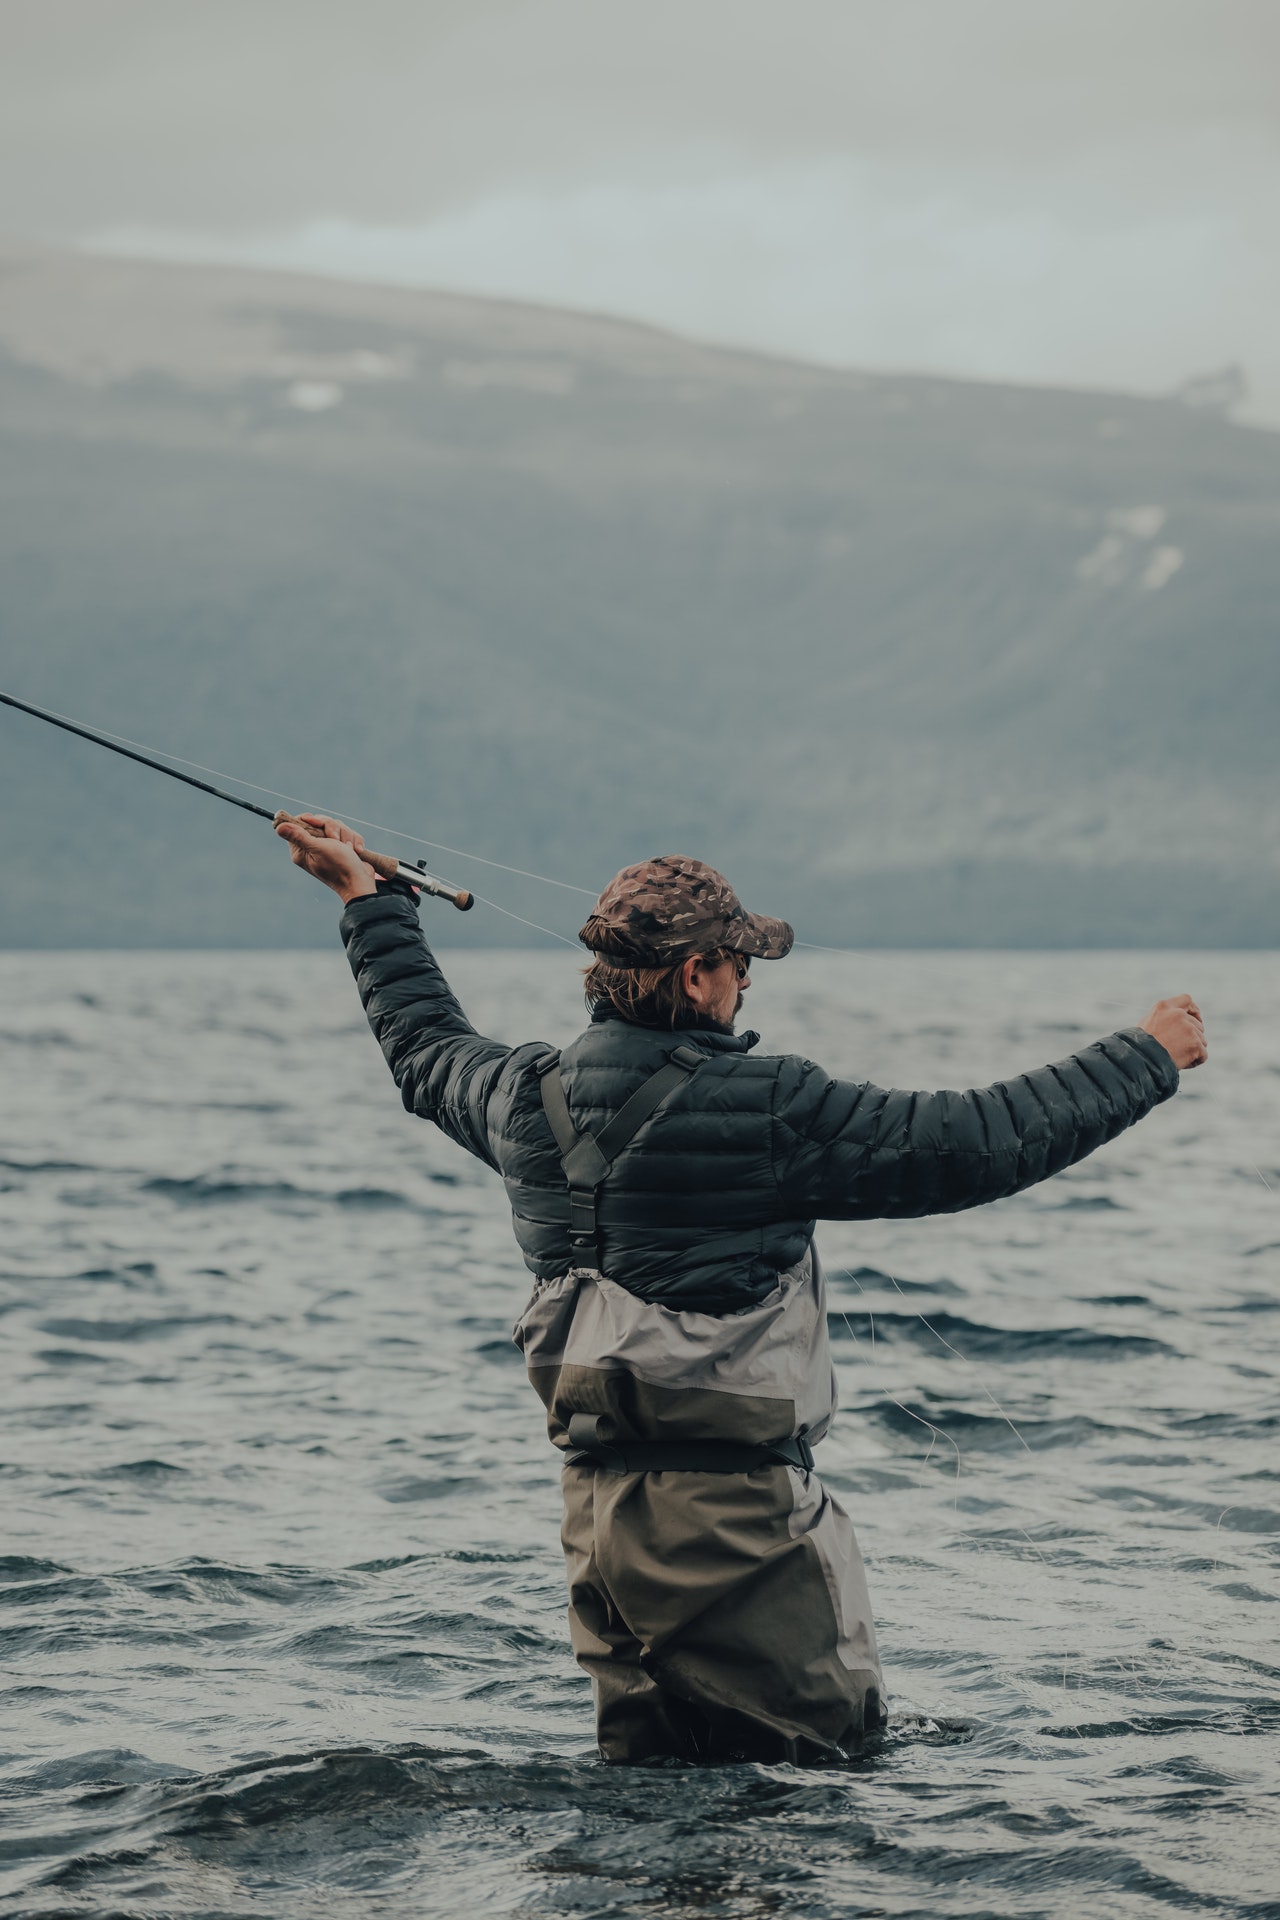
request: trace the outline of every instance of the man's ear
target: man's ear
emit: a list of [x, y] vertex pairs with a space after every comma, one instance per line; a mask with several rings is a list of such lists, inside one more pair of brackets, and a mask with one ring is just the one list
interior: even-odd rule
[[696, 1006], [701, 1006], [705, 996], [705, 973], [702, 955], [696, 955], [689, 958], [682, 964], [680, 976], [680, 985], [687, 999]]

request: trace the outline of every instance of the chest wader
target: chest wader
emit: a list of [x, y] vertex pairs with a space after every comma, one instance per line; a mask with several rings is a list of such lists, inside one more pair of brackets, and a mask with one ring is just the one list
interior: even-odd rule
[[515, 1333], [534, 1385], [547, 1409], [550, 1437], [565, 1455], [563, 1540], [570, 1588], [569, 1623], [574, 1654], [592, 1679], [601, 1754], [608, 1762], [638, 1764], [668, 1758], [822, 1763], [837, 1760], [884, 1724], [883, 1689], [861, 1557], [848, 1518], [816, 1478], [812, 1450], [834, 1411], [834, 1380], [827, 1337], [825, 1287], [812, 1247], [760, 1306], [726, 1316], [683, 1311], [644, 1301], [601, 1272], [600, 1203], [610, 1169], [646, 1121], [704, 1065], [705, 1053], [679, 1046], [594, 1138], [574, 1127], [555, 1057], [542, 1064], [542, 1098], [569, 1190], [570, 1271], [537, 1287]]

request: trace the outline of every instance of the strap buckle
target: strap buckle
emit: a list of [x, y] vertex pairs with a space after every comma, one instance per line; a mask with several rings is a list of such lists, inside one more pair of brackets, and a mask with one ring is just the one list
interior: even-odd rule
[[569, 1194], [569, 1234], [570, 1244], [574, 1249], [596, 1251], [598, 1230], [594, 1190], [571, 1187]]

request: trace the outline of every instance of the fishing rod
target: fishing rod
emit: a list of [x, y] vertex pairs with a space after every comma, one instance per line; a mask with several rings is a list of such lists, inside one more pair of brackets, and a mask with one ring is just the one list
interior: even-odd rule
[[[274, 812], [170, 766], [161, 761], [42, 708], [0, 692], [0, 702], [175, 779], [276, 824], [296, 818], [282, 810]], [[424, 893], [450, 901], [458, 910], [467, 911], [474, 905], [474, 895], [466, 889], [456, 888], [426, 870], [425, 865], [403, 861], [393, 856], [374, 852], [366, 848], [359, 850], [359, 857], [383, 879], [406, 881]]]

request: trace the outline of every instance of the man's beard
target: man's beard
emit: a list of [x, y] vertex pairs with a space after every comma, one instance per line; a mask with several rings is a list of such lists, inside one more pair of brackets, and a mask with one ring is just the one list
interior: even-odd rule
[[696, 1014], [679, 1022], [678, 1025], [709, 1026], [726, 1034], [734, 1034], [737, 1014], [741, 1011], [744, 1001], [744, 994], [739, 990], [734, 1008], [727, 1018], [714, 1014]]
[[734, 1008], [728, 1019], [719, 1023], [725, 1032], [732, 1034], [735, 1032], [737, 1015], [741, 1012], [744, 1002], [744, 994], [739, 990]]

